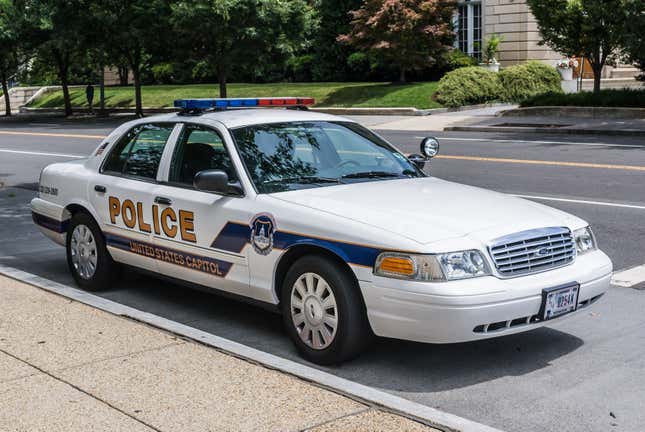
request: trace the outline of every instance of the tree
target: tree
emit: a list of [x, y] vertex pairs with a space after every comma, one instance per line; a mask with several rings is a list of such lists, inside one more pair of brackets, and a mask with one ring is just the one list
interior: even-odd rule
[[406, 72], [430, 66], [436, 63], [440, 56], [451, 49], [454, 38], [452, 24], [456, 3], [452, 0], [365, 0], [361, 8], [352, 12], [351, 31], [338, 37], [339, 41], [373, 53], [385, 61], [394, 63], [399, 69], [399, 82], [406, 82]]
[[[594, 74], [594, 92], [600, 91], [601, 75], [604, 65], [615, 56], [620, 46], [624, 34], [626, 21], [625, 0], [527, 0], [533, 14], [537, 20], [543, 41], [553, 49], [567, 56], [583, 56], [589, 60]], [[642, 28], [638, 35], [642, 38]]]
[[[173, 28], [179, 42], [180, 52], [190, 52], [194, 59], [199, 61], [198, 67], [209, 66], [218, 78], [220, 97], [227, 97], [227, 79], [233, 71], [251, 68], [265, 61], [271, 61], [277, 52], [289, 52], [305, 30], [307, 7], [303, 0], [284, 1], [280, 0], [197, 0], [179, 2], [173, 6]], [[199, 29], [195, 29], [195, 23], [199, 23]]]
[[[92, 15], [95, 21], [95, 25], [102, 37], [94, 43], [101, 46], [114, 65], [123, 65], [124, 60], [132, 73], [135, 95], [136, 115], [143, 116], [141, 89], [142, 81], [142, 69], [153, 55], [163, 56], [164, 52], [167, 48], [168, 38], [172, 36], [170, 26], [170, 0], [93, 0]], [[201, 31], [192, 23], [191, 30], [195, 32]]]
[[12, 0], [0, 0], [0, 78], [5, 104], [5, 116], [11, 116], [11, 106], [9, 94], [8, 83], [9, 79], [17, 70], [19, 62], [18, 60], [20, 41], [19, 35], [16, 26], [16, 12]]
[[87, 40], [82, 36], [90, 24], [86, 16], [89, 6], [89, 0], [22, 0], [21, 5], [21, 36], [24, 40], [25, 45], [36, 51], [39, 58], [55, 67], [63, 91], [65, 114], [68, 116], [72, 114], [72, 109], [69, 88], [70, 69], [74, 63], [87, 56]]
[[[645, 3], [641, 0], [626, 0], [626, 9], [627, 18], [625, 24], [625, 29], [622, 42], [627, 59], [635, 64], [645, 73], [645, 38], [643, 33], [645, 26]], [[645, 74], [640, 77], [645, 79]]]
[[346, 44], [342, 44], [337, 41], [338, 34], [349, 33], [351, 29], [349, 12], [359, 8], [363, 0], [320, 0], [317, 9], [319, 16], [319, 24], [315, 34], [315, 43], [313, 51], [314, 58], [312, 74], [315, 80], [321, 80], [342, 81], [348, 79], [352, 74], [351, 67], [348, 61], [354, 50]]

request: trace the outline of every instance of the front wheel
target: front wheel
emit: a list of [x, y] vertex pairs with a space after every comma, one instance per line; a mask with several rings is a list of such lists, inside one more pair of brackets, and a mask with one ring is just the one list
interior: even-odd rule
[[287, 274], [282, 287], [282, 306], [283, 320], [288, 333], [302, 356], [311, 362], [323, 365], [337, 363], [352, 359], [364, 350], [372, 335], [366, 316], [365, 309], [357, 283], [345, 269], [326, 257], [313, 255], [301, 258], [292, 265]]
[[82, 288], [88, 291], [99, 291], [108, 288], [111, 281], [115, 281], [119, 271], [118, 264], [113, 261], [106, 248], [103, 236], [97, 224], [91, 216], [85, 213], [77, 213], [72, 216], [66, 239], [66, 249], [68, 266], [77, 284]]

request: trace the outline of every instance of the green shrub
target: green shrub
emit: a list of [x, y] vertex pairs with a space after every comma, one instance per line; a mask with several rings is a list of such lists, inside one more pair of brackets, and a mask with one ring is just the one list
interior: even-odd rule
[[447, 69], [451, 71], [459, 68], [471, 66], [476, 66], [478, 62], [474, 57], [469, 56], [458, 49], [452, 49], [449, 53], [445, 54], [443, 60], [445, 61]]
[[457, 69], [446, 74], [439, 82], [435, 99], [445, 106], [453, 107], [490, 102], [499, 99], [502, 92], [498, 74], [477, 66], [471, 66]]
[[515, 102], [519, 102], [533, 96], [545, 93], [562, 93], [560, 84], [561, 80], [559, 73], [551, 66], [535, 61], [502, 69], [499, 74], [499, 78], [504, 92], [503, 98], [507, 101]]
[[522, 101], [521, 106], [525, 107], [540, 106], [571, 106], [594, 107], [617, 107], [640, 108], [645, 108], [645, 89], [606, 89], [596, 93], [592, 92], [583, 92], [570, 94], [554, 93], [548, 93], [535, 96]]

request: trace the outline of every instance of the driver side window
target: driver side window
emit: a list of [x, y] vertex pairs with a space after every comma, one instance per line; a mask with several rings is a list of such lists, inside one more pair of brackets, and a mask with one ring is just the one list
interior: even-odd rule
[[214, 169], [226, 171], [230, 181], [236, 181], [237, 177], [233, 165], [222, 138], [216, 131], [199, 125], [186, 124], [183, 130], [172, 159], [169, 178], [169, 182], [192, 186], [195, 175], [201, 171]]

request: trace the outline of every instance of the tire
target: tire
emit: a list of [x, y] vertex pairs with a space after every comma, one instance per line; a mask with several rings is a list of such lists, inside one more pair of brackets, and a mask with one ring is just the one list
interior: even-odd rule
[[302, 356], [308, 361], [321, 365], [337, 364], [355, 358], [366, 348], [373, 336], [366, 314], [363, 300], [356, 281], [348, 271], [332, 260], [322, 255], [307, 255], [297, 260], [288, 271], [281, 289], [281, 304], [283, 319], [286, 330]]
[[94, 219], [87, 213], [80, 212], [73, 215], [67, 232], [66, 243], [66, 251], [68, 267], [79, 287], [87, 291], [99, 291], [107, 289], [120, 275], [120, 267], [112, 258], [106, 248], [103, 234]]

